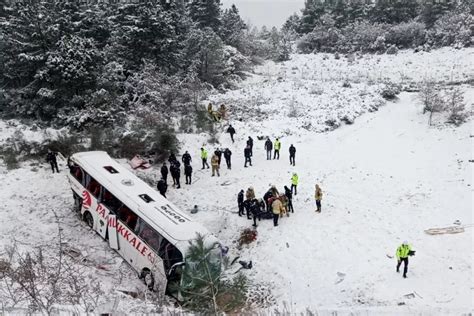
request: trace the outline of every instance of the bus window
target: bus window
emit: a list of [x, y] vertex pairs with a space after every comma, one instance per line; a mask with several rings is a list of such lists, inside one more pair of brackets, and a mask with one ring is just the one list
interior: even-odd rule
[[103, 192], [102, 199], [102, 203], [111, 211], [114, 213], [116, 213], [118, 208], [120, 207], [121, 203], [119, 200], [106, 189], [104, 187]]
[[166, 272], [167, 271], [175, 264], [183, 261], [183, 257], [180, 251], [172, 244], [167, 240], [164, 237], [163, 240], [160, 246], [159, 255], [163, 260]]
[[138, 219], [137, 215], [129, 209], [126, 205], [122, 204], [117, 210], [117, 214], [120, 220], [126, 224], [131, 230], [135, 230], [135, 227], [137, 223], [137, 219]]
[[161, 240], [162, 242], [162, 236], [142, 220], [140, 219], [139, 218], [140, 225], [138, 233], [139, 237], [145, 241], [155, 252], [158, 252], [160, 245]]
[[80, 183], [83, 184], [83, 180], [84, 176], [82, 169], [76, 164], [71, 162], [69, 166], [71, 175]]
[[86, 180], [86, 188], [94, 197], [99, 198], [101, 187], [101, 185], [93, 178], [89, 175], [87, 175]]

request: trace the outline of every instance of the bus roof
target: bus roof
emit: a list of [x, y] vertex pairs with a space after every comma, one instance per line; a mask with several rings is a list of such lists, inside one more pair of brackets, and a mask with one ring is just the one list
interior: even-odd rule
[[[217, 240], [206, 228], [199, 223], [194, 221], [186, 215], [181, 212], [176, 206], [156, 191], [130, 171], [109, 156], [106, 152], [100, 151], [84, 152], [76, 153], [71, 156], [71, 160], [83, 168], [86, 172], [146, 221], [151, 226], [182, 251], [187, 249], [189, 241], [196, 239], [196, 232], [206, 237], [207, 241], [213, 242]], [[110, 171], [106, 167], [111, 167], [118, 172]], [[152, 201], [147, 202], [150, 197]]]

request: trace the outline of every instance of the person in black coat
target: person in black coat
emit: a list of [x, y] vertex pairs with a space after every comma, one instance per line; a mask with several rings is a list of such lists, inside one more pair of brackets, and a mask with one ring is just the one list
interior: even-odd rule
[[236, 132], [233, 126], [231, 125], [230, 124], [226, 132], [229, 133], [232, 141], [234, 144], [234, 135]]
[[186, 184], [191, 184], [192, 172], [192, 166], [190, 164], [186, 164], [184, 167], [184, 171], [186, 179]]
[[248, 146], [244, 149], [245, 163], [244, 167], [247, 167], [247, 163], [249, 163], [251, 167], [252, 166], [251, 157], [251, 151], [249, 146], [247, 145]]
[[250, 210], [252, 215], [253, 221], [253, 226], [256, 227], [257, 227], [256, 221], [257, 217], [260, 222], [261, 218], [261, 212], [260, 203], [257, 199], [253, 199], [251, 202]]
[[286, 186], [284, 186], [285, 194], [286, 198], [287, 196], [288, 204], [288, 212], [294, 213], [294, 210], [292, 202], [292, 193], [290, 189]]
[[215, 153], [215, 154], [218, 158], [218, 164], [220, 168], [222, 154], [223, 152], [218, 148], [217, 148], [214, 153]]
[[47, 157], [46, 156], [46, 161], [50, 163], [52, 170], [53, 175], [55, 171], [55, 169], [57, 173], [59, 173], [57, 161], [57, 157], [58, 153], [50, 150], [48, 150]]
[[161, 195], [166, 198], [167, 184], [163, 178], [159, 180], [157, 184], [157, 188]]
[[289, 155], [290, 161], [290, 165], [296, 166], [295, 165], [295, 156], [296, 150], [292, 143], [290, 147], [289, 146], [289, 151], [290, 157]]
[[161, 173], [162, 177], [166, 184], [167, 184], [168, 167], [167, 166], [165, 161], [162, 166], [160, 172], [161, 170]]
[[265, 147], [267, 154], [267, 160], [271, 160], [272, 156], [273, 143], [272, 142], [268, 137], [265, 143]]
[[185, 166], [190, 164], [192, 160], [191, 156], [188, 152], [187, 150], [183, 155], [182, 158], [182, 162], [183, 162]]
[[247, 145], [250, 146], [250, 151], [252, 157], [253, 155], [253, 139], [249, 136], [247, 141]]
[[174, 161], [177, 160], [176, 157], [174, 153], [170, 153], [170, 155], [168, 159], [168, 160], [170, 164]]
[[224, 157], [226, 161], [227, 168], [230, 169], [231, 169], [231, 158], [232, 152], [228, 149], [230, 148], [226, 148], [224, 151]]
[[239, 209], [238, 215], [240, 216], [244, 215], [244, 191], [243, 189], [239, 192], [237, 201], [238, 203], [238, 211]]
[[274, 197], [273, 196], [273, 194], [271, 190], [269, 190], [264, 194], [263, 199], [266, 204], [267, 213], [268, 212], [272, 212], [270, 198]]
[[170, 170], [170, 172], [173, 179], [174, 184], [178, 190], [180, 187], [180, 165], [179, 161], [175, 160], [171, 163]]

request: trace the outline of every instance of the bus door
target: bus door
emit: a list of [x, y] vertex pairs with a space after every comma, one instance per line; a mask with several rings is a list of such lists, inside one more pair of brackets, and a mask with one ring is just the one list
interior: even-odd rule
[[96, 209], [96, 210], [98, 217], [98, 222], [96, 226], [96, 230], [104, 239], [106, 238], [108, 223], [108, 218], [110, 211], [101, 203], [99, 203]]
[[107, 232], [108, 236], [109, 244], [112, 249], [118, 250], [119, 248], [117, 230], [117, 219], [115, 214], [109, 213], [107, 223], [108, 223], [107, 228]]

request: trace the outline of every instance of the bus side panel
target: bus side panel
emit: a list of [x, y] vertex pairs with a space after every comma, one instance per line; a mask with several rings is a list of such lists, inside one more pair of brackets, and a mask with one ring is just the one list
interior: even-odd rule
[[140, 254], [136, 247], [137, 247], [137, 243], [139, 239], [128, 227], [123, 224], [124, 223], [117, 218], [116, 225], [117, 239], [119, 247], [118, 251], [121, 256], [139, 273], [141, 272], [141, 266], [137, 264], [137, 259]]
[[117, 220], [116, 215], [112, 214], [109, 214], [107, 221], [108, 225], [107, 226], [109, 240], [109, 244], [112, 249], [118, 250], [119, 248], [118, 240], [117, 225]]

